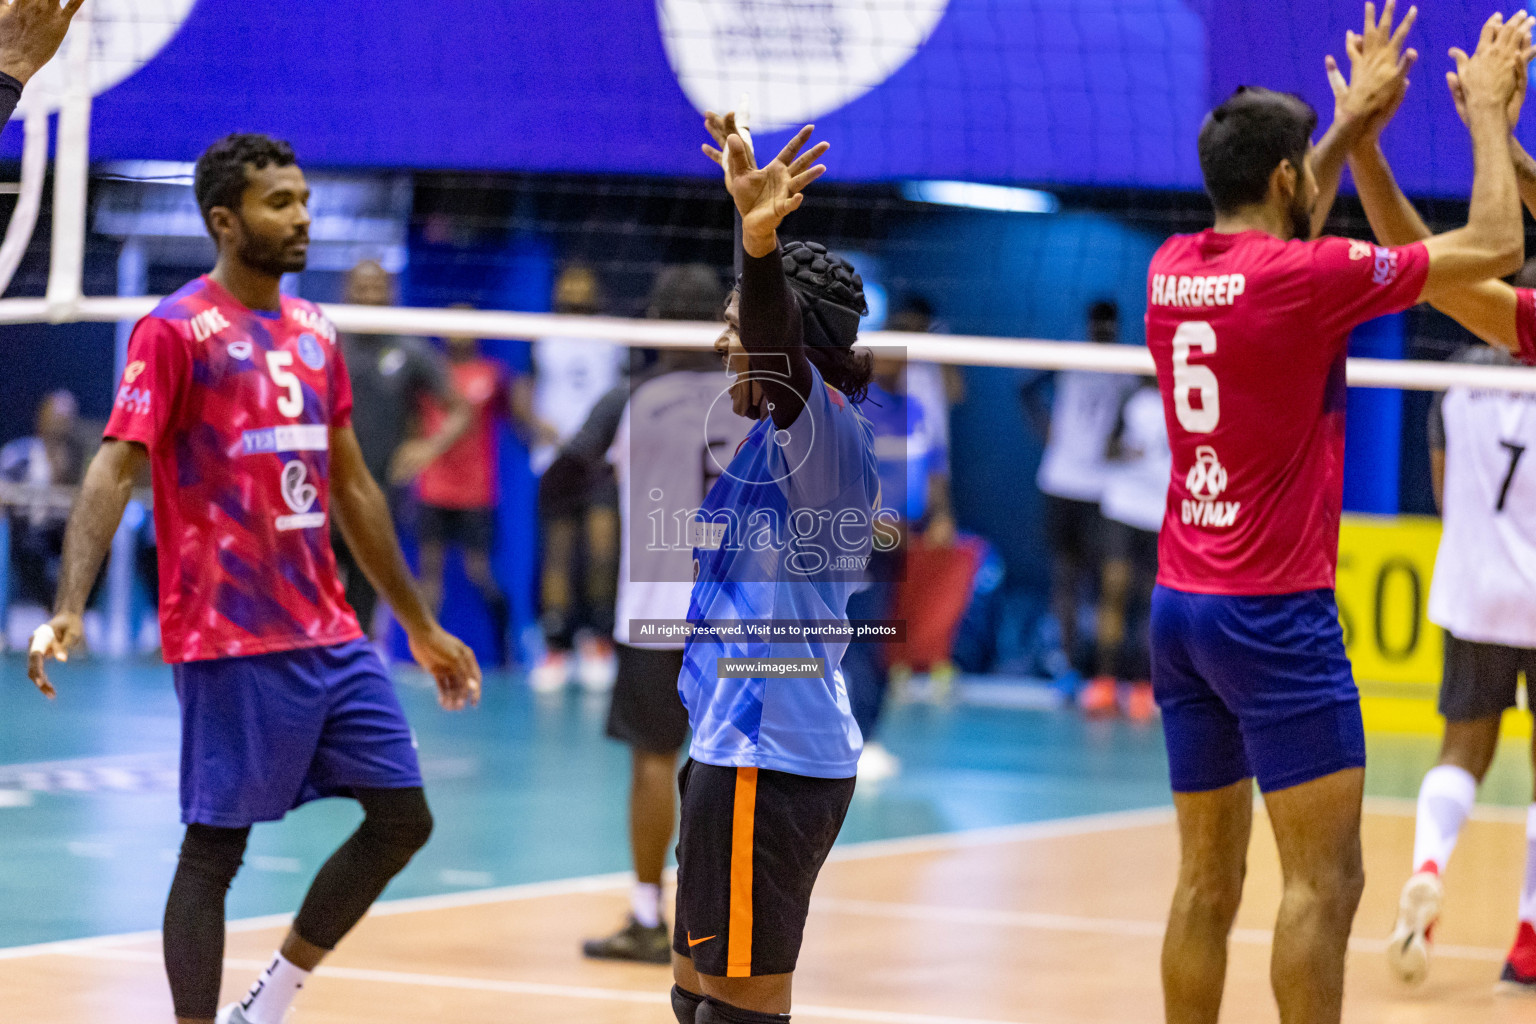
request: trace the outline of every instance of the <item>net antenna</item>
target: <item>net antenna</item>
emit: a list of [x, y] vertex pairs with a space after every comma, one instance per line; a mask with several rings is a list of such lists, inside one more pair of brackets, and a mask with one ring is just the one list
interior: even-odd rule
[[[751, 100], [750, 93], [743, 93], [740, 97], [735, 110], [735, 122], [738, 134], [745, 143], [749, 159], [755, 164], [755, 151], [749, 128]], [[733, 260], [735, 277], [739, 280], [743, 272], [743, 227], [741, 214], [738, 210], [734, 212], [735, 240]]]

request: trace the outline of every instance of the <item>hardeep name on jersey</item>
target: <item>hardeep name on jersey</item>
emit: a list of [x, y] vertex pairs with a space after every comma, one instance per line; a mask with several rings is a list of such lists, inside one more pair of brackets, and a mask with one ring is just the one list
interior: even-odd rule
[[205, 342], [223, 330], [228, 329], [231, 325], [219, 308], [211, 307], [194, 315], [189, 322], [194, 340], [200, 343]]
[[1231, 306], [1246, 289], [1245, 275], [1239, 273], [1216, 275], [1172, 275], [1156, 274], [1152, 276], [1152, 303], [1160, 305], [1182, 307], [1198, 307]]

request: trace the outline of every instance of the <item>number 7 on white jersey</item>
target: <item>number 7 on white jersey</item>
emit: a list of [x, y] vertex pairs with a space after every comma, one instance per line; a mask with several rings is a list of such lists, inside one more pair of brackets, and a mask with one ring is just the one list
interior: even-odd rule
[[[1203, 434], [1212, 432], [1219, 422], [1220, 410], [1217, 376], [1209, 366], [1188, 363], [1191, 349], [1197, 347], [1206, 355], [1214, 354], [1217, 343], [1216, 335], [1209, 322], [1189, 321], [1180, 324], [1172, 338], [1172, 354], [1175, 410], [1180, 425], [1190, 433]], [[1199, 392], [1200, 408], [1192, 407], [1190, 400], [1191, 389]]]

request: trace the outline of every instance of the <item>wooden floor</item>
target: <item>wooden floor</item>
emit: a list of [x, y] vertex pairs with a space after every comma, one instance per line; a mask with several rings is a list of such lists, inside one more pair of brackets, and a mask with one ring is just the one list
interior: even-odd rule
[[[913, 1024], [1120, 1024], [1161, 1021], [1157, 955], [1175, 868], [1176, 840], [1170, 810], [1153, 810], [849, 847], [838, 852], [819, 882], [797, 979], [795, 1019]], [[302, 993], [293, 1024], [556, 1021], [572, 1024], [671, 1024], [667, 970], [586, 962], [575, 953], [580, 939], [612, 929], [627, 905], [624, 879], [607, 877], [382, 904], [348, 939]], [[1446, 878], [1448, 902], [1430, 981], [1407, 991], [1388, 978], [1381, 950], [1410, 857], [1413, 823], [1408, 803], [1371, 802], [1365, 830], [1368, 881], [1352, 951], [1344, 1020], [1361, 1024], [1508, 1024], [1536, 1021], [1536, 1000], [1495, 993], [1495, 981], [1515, 925], [1515, 904], [1524, 856], [1523, 810], [1489, 810], [1470, 822]], [[0, 950], [0, 1021], [11, 1024], [165, 1024], [171, 1019], [156, 933]], [[1223, 1020], [1246, 1023], [1276, 1020], [1267, 979], [1269, 931], [1278, 903], [1278, 866], [1266, 825], [1258, 825], [1252, 852], [1247, 895], [1234, 938]], [[274, 950], [285, 925], [271, 919], [233, 925], [227, 950], [226, 999], [241, 993]]]

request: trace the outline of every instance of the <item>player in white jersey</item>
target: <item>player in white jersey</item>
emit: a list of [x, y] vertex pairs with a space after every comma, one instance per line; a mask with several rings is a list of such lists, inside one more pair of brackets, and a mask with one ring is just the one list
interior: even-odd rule
[[583, 944], [587, 957], [670, 964], [672, 939], [660, 911], [662, 873], [674, 829], [677, 756], [687, 738], [688, 716], [678, 696], [678, 679], [683, 667], [683, 635], [657, 638], [650, 632], [656, 620], [686, 621], [693, 580], [693, 553], [686, 526], [747, 433], [750, 422], [734, 414], [727, 392], [730, 382], [715, 354], [664, 351], [660, 372], [634, 387], [607, 455], [618, 477], [621, 525], [620, 565], [614, 634], [618, 669], [607, 722], [607, 734], [631, 747], [630, 840], [636, 875], [629, 921], [617, 934]]
[[[1147, 379], [1124, 402], [1111, 447], [1114, 455], [1099, 507], [1104, 520], [1105, 555], [1101, 578], [1096, 643], [1099, 676], [1090, 683], [1117, 697], [1118, 681], [1131, 681], [1125, 704], [1126, 714], [1139, 721], [1149, 719], [1156, 710], [1150, 681], [1149, 646], [1146, 623], [1157, 572], [1157, 544], [1167, 504], [1166, 495], [1172, 464], [1162, 399], [1154, 380]], [[1114, 700], [1095, 709], [1105, 713], [1115, 708]]]
[[[1398, 922], [1389, 942], [1389, 962], [1401, 979], [1414, 984], [1423, 980], [1429, 967], [1430, 933], [1442, 905], [1441, 876], [1497, 749], [1503, 712], [1516, 704], [1520, 676], [1536, 687], [1536, 465], [1526, 460], [1527, 451], [1536, 447], [1536, 394], [1454, 387], [1435, 399], [1429, 426], [1432, 473], [1444, 525], [1428, 607], [1431, 621], [1445, 629], [1445, 667], [1438, 706], [1447, 723], [1438, 763], [1426, 775], [1419, 793], [1412, 876], [1403, 889]], [[1526, 871], [1520, 896], [1518, 932], [1503, 969], [1502, 982], [1536, 993], [1536, 805], [1528, 809]], [[1513, 366], [1513, 359], [1500, 350], [1477, 345], [1462, 352], [1460, 361]]]
[[[1099, 505], [1110, 471], [1107, 452], [1121, 406], [1135, 382], [1122, 375], [1089, 371], [1064, 371], [1054, 374], [1054, 391], [1044, 452], [1037, 474], [1037, 485], [1044, 496], [1046, 531], [1052, 559], [1052, 608], [1060, 633], [1060, 648], [1068, 664], [1051, 669], [1061, 688], [1071, 696], [1097, 656], [1085, 658], [1079, 648], [1077, 625], [1079, 604], [1098, 582], [1103, 554], [1104, 528]], [[1099, 301], [1088, 308], [1088, 337], [1093, 343], [1112, 344], [1118, 340], [1118, 308], [1113, 302]], [[1114, 686], [1089, 685], [1079, 696], [1085, 709], [1096, 713], [1114, 704]], [[1032, 414], [1034, 389], [1051, 375], [1043, 375], [1026, 385], [1024, 396]]]

